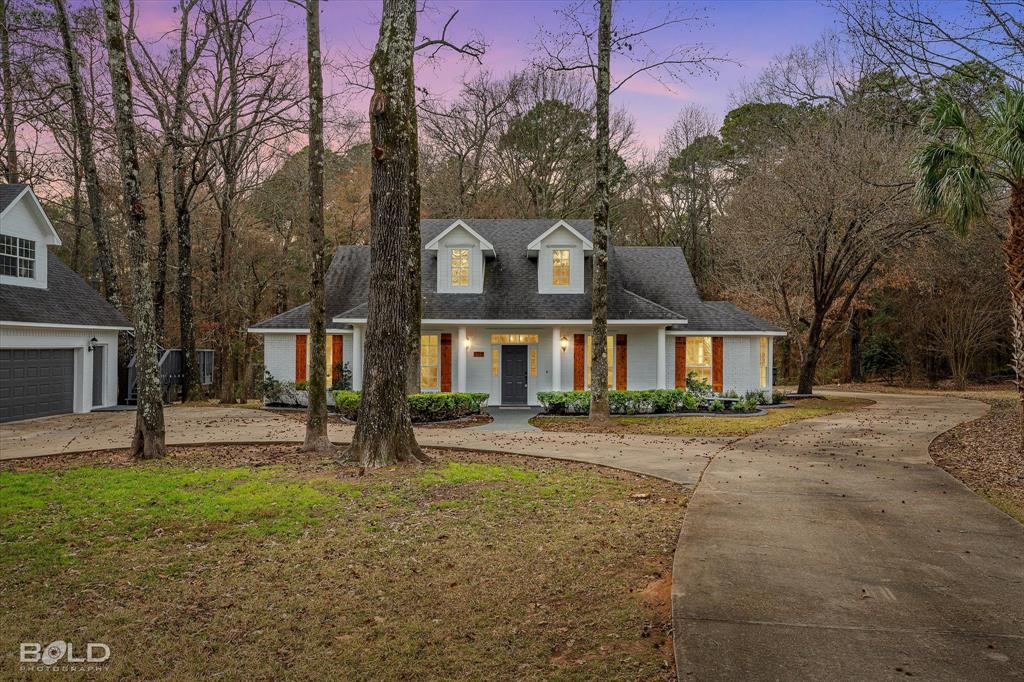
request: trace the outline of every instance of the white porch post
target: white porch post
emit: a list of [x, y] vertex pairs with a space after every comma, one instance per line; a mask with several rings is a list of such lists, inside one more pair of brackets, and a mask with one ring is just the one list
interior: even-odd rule
[[353, 390], [358, 391], [362, 390], [363, 360], [363, 335], [362, 328], [357, 325], [353, 325], [352, 364], [352, 382]]
[[554, 327], [552, 331], [552, 343], [551, 347], [552, 355], [552, 374], [551, 391], [561, 391], [561, 354], [560, 341], [561, 335], [559, 327]]
[[466, 389], [467, 355], [467, 328], [461, 325], [458, 329], [457, 377], [457, 392], [464, 393]]
[[664, 326], [659, 326], [657, 332], [657, 389], [666, 389], [666, 330]]

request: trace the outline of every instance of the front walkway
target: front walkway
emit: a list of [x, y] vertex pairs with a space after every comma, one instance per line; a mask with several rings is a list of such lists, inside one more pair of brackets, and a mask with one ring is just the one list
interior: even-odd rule
[[861, 410], [803, 421], [737, 441], [716, 455], [689, 504], [674, 563], [673, 604], [677, 669], [681, 680], [884, 680], [910, 676], [932, 680], [1024, 679], [1024, 528], [932, 464], [927, 447], [935, 435], [987, 411], [982, 403], [951, 398], [872, 394], [876, 404]]

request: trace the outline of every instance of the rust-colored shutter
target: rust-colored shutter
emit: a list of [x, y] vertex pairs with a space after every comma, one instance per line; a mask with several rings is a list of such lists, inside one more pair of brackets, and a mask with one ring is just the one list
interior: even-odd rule
[[296, 335], [295, 350], [295, 382], [305, 381], [307, 377], [307, 334]]
[[451, 392], [452, 388], [452, 336], [449, 332], [440, 334], [441, 372], [440, 388], [441, 392]]
[[615, 382], [616, 390], [623, 391], [627, 390], [627, 334], [617, 334], [615, 338], [616, 357], [615, 361], [616, 373], [616, 378]]
[[574, 334], [574, 341], [573, 368], [573, 390], [579, 391], [584, 389], [585, 383], [585, 370], [586, 362], [585, 355], [586, 351], [585, 334]]
[[675, 339], [675, 388], [680, 389], [686, 389], [686, 337], [678, 336]]
[[712, 337], [712, 389], [716, 392], [722, 392], [724, 383], [723, 378], [724, 337]]
[[340, 382], [341, 378], [341, 373], [339, 367], [343, 361], [343, 336], [339, 335], [332, 335], [332, 383]]

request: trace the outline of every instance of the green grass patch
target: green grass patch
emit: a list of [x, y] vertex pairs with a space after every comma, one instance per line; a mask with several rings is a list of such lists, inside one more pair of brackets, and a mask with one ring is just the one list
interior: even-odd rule
[[[282, 462], [266, 466], [218, 466], [215, 460], [144, 463], [0, 470], [0, 590], [6, 605], [0, 613], [0, 638], [11, 651], [18, 642], [60, 638], [108, 643], [113, 653], [106, 674], [119, 678], [192, 678], [244, 674], [255, 679], [331, 677], [349, 679], [672, 679], [669, 610], [655, 610], [637, 594], [669, 567], [686, 499], [680, 489], [667, 483], [560, 462], [441, 452], [438, 461], [425, 467], [401, 467], [364, 476], [323, 463]], [[0, 677], [17, 676], [15, 657], [0, 660]], [[638, 501], [630, 495], [640, 490], [651, 495]]]

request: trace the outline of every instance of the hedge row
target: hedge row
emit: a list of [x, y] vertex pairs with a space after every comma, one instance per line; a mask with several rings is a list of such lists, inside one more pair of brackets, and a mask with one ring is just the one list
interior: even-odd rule
[[[481, 413], [489, 397], [488, 393], [422, 393], [409, 396], [408, 400], [412, 422], [430, 422], [454, 419]], [[333, 396], [336, 410], [346, 418], [354, 421], [357, 417], [362, 393], [354, 391], [334, 391]]]
[[[724, 411], [726, 401], [732, 403], [732, 412], [753, 412], [759, 403], [756, 397], [748, 396], [741, 399], [722, 401], [719, 397], [706, 395], [682, 389], [658, 389], [652, 390], [608, 391], [609, 409], [612, 414], [627, 415], [708, 411]], [[548, 414], [565, 415], [584, 415], [589, 413], [590, 391], [559, 391], [557, 392], [538, 392], [538, 398]]]

